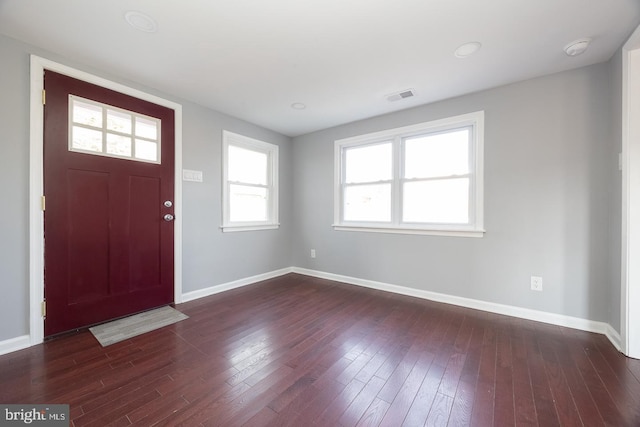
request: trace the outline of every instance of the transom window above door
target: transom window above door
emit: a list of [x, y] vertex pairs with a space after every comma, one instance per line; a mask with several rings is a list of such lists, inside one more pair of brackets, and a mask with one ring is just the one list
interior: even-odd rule
[[161, 131], [161, 121], [155, 118], [69, 94], [69, 151], [160, 164]]

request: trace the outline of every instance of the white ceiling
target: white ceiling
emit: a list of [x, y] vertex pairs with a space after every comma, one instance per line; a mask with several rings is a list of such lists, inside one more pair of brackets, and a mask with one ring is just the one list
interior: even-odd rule
[[[0, 0], [0, 33], [88, 65], [291, 136], [513, 82], [608, 60], [640, 22], [640, 1], [631, 0], [209, 0]], [[158, 32], [148, 34], [130, 27], [123, 16], [128, 10], [142, 11], [158, 23]], [[577, 38], [591, 37], [591, 46], [582, 56], [568, 57], [562, 52], [565, 45]], [[457, 46], [470, 41], [481, 41], [482, 49], [470, 58], [458, 59], [453, 53]], [[417, 96], [395, 102], [386, 101], [387, 95], [410, 88], [414, 89]], [[297, 101], [308, 106], [303, 111], [290, 108]]]

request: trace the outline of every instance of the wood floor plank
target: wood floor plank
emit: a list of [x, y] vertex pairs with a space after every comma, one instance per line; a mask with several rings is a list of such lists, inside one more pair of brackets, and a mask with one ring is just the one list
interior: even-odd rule
[[513, 371], [513, 367], [510, 336], [504, 328], [499, 328], [497, 332], [496, 350], [496, 369], [494, 419], [495, 425], [515, 425], [515, 413]]
[[433, 356], [426, 353], [427, 357], [422, 357], [418, 360], [395, 396], [380, 425], [383, 426], [394, 426], [401, 425], [412, 405], [414, 400], [433, 361]]
[[445, 368], [435, 363], [432, 363], [416, 394], [409, 410], [403, 421], [403, 425], [409, 427], [409, 426], [424, 425], [432, 408], [433, 403], [436, 397], [445, 373]]
[[0, 357], [0, 402], [5, 403], [69, 403], [73, 426], [263, 426], [276, 427], [323, 426], [403, 426], [437, 425], [460, 426], [640, 426], [640, 362], [622, 356], [604, 336], [335, 282], [296, 274], [289, 274], [176, 306], [190, 318], [176, 324], [103, 348], [87, 330], [64, 335], [27, 349]]
[[475, 394], [475, 383], [471, 383], [464, 381], [460, 381], [452, 406], [450, 417], [447, 425], [453, 427], [458, 427], [469, 426], [471, 423], [471, 419]]
[[435, 397], [428, 416], [425, 425], [432, 426], [445, 426], [447, 425], [453, 403], [453, 398], [442, 393], [438, 392]]
[[366, 384], [354, 379], [348, 384], [345, 387], [333, 400], [325, 409], [317, 419], [313, 420], [316, 425], [323, 426], [327, 426], [336, 425], [337, 420], [341, 417], [345, 410], [349, 407], [351, 403], [364, 388]]
[[338, 420], [339, 425], [350, 426], [356, 425], [365, 413], [366, 411], [375, 400], [378, 393], [386, 382], [382, 379], [377, 377], [372, 377], [362, 390], [351, 403]]
[[495, 331], [491, 328], [485, 328], [484, 330], [480, 360], [478, 371], [478, 377], [474, 394], [474, 400], [472, 416], [472, 425], [483, 426], [488, 426], [493, 425], [495, 404], [495, 392], [496, 356], [497, 352], [495, 336]]
[[386, 413], [390, 405], [389, 403], [379, 398], [376, 398], [367, 409], [356, 425], [358, 427], [370, 427], [378, 426]]

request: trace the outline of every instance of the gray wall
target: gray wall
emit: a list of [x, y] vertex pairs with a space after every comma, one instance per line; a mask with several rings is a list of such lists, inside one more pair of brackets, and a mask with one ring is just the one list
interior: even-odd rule
[[[615, 277], [610, 251], [611, 205], [619, 202], [612, 196], [618, 148], [611, 131], [611, 64], [605, 63], [522, 82], [342, 126], [294, 138], [293, 153], [295, 233], [293, 243], [293, 262], [295, 266], [458, 296], [606, 322], [612, 321], [612, 281]], [[486, 235], [482, 238], [420, 236], [334, 231], [331, 226], [333, 218], [333, 148], [336, 139], [477, 111], [485, 110], [485, 219]], [[530, 291], [530, 275], [543, 276], [544, 289], [541, 293]], [[311, 247], [317, 250], [317, 259], [308, 257]]]
[[28, 208], [29, 188], [29, 66], [28, 58], [19, 47], [0, 36], [0, 145], [2, 152], [0, 156], [0, 200], [6, 201], [0, 212], [0, 290], [2, 297], [0, 301], [0, 340], [12, 338], [27, 334], [29, 330], [28, 322], [29, 288], [28, 276], [29, 242], [28, 226], [29, 222]]
[[[0, 158], [0, 196], [6, 203], [0, 211], [0, 288], [2, 295], [0, 302], [0, 341], [29, 334], [28, 218], [29, 174], [29, 54], [35, 54], [162, 97], [183, 105], [183, 168], [203, 170], [204, 183], [184, 182], [183, 190], [183, 291], [188, 292], [291, 266], [289, 247], [291, 243], [291, 139], [282, 135], [180, 99], [110, 75], [8, 38], [0, 35], [0, 143], [2, 147]], [[230, 233], [222, 233], [219, 227], [221, 223], [221, 142], [223, 129], [280, 145], [280, 219], [283, 226], [278, 230]]]

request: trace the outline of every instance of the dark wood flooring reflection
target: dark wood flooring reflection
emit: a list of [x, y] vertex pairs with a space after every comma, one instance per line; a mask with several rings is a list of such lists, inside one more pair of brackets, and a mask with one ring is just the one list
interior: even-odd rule
[[74, 426], [178, 425], [195, 426], [411, 426], [433, 425], [522, 426], [640, 426], [640, 361], [628, 359], [617, 352], [604, 336], [292, 274], [177, 306], [191, 318], [187, 320], [103, 349], [88, 331], [62, 337], [28, 349], [0, 357], [0, 403], [69, 403]]

